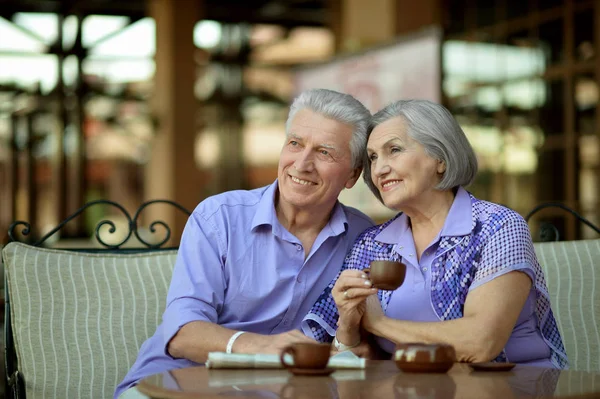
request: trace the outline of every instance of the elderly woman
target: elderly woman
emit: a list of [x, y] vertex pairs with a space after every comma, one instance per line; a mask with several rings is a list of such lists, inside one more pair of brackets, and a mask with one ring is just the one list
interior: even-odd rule
[[[305, 334], [321, 341], [333, 341], [338, 351], [357, 347], [363, 336], [373, 335], [380, 349], [392, 354], [395, 344], [403, 342], [446, 343], [454, 346], [459, 362], [501, 361], [548, 367], [567, 368], [567, 358], [551, 307], [544, 277], [535, 255], [528, 226], [521, 216], [506, 207], [477, 199], [463, 188], [473, 182], [477, 169], [476, 156], [463, 131], [447, 109], [430, 101], [409, 100], [392, 103], [373, 116], [368, 143], [364, 179], [376, 197], [388, 207], [401, 212], [388, 222], [367, 230], [360, 235], [346, 258], [341, 272], [320, 297], [302, 323]], [[376, 291], [362, 270], [373, 260], [399, 260], [407, 265], [404, 284], [394, 291]]]

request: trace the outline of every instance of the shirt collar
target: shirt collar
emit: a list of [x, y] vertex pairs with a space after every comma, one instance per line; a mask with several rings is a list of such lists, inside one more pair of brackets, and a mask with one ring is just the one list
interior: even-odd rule
[[[274, 204], [278, 188], [278, 180], [275, 180], [275, 182], [269, 186], [263, 194], [260, 200], [250, 228], [253, 230], [260, 225], [270, 225], [274, 230], [278, 230], [281, 225], [277, 217]], [[340, 202], [336, 201], [329, 220], [325, 228], [329, 228], [334, 236], [339, 235], [347, 231], [348, 225], [348, 221], [345, 210]]]
[[258, 204], [258, 206], [252, 221], [251, 229], [253, 230], [257, 227], [261, 225], [269, 225], [273, 226], [277, 218], [274, 205], [275, 201], [275, 195], [277, 192], [278, 186], [278, 182], [276, 179], [265, 191], [262, 196]]
[[[471, 197], [467, 191], [463, 188], [459, 187], [456, 195], [445, 221], [439, 236], [463, 236], [469, 234], [473, 228], [473, 221]], [[401, 213], [375, 237], [377, 241], [388, 244], [396, 244], [401, 236], [409, 230], [408, 217], [405, 213]]]
[[459, 187], [456, 195], [445, 222], [440, 235], [443, 236], [463, 236], [469, 234], [472, 230], [474, 225], [473, 220], [472, 202], [470, 194], [463, 188]]

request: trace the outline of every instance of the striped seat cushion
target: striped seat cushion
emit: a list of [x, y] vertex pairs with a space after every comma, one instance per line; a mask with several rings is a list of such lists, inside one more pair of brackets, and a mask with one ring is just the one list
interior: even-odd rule
[[152, 335], [160, 322], [176, 256], [175, 250], [122, 255], [116, 254], [97, 254], [37, 248], [20, 243], [10, 243], [3, 250], [7, 285], [10, 296], [13, 332], [18, 363], [25, 379], [27, 398], [111, 398], [117, 385], [123, 378], [135, 360], [141, 344]]
[[535, 250], [546, 277], [553, 310], [560, 330], [568, 357], [571, 369], [583, 371], [600, 372], [600, 239], [543, 243], [534, 243]]

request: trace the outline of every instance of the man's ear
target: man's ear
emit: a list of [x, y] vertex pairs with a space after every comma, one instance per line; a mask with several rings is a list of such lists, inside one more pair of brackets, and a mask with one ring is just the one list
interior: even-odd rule
[[354, 170], [353, 168], [352, 174], [348, 180], [346, 182], [345, 187], [348, 189], [352, 188], [356, 183], [362, 171], [362, 168], [355, 168]]

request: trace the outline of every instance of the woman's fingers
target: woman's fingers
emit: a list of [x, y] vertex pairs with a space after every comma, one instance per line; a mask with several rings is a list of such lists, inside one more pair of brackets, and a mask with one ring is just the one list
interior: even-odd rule
[[340, 279], [346, 277], [361, 277], [366, 276], [366, 274], [360, 270], [352, 269], [347, 269], [340, 274]]
[[[367, 275], [356, 270], [345, 270], [340, 276], [334, 286], [333, 291], [343, 292], [351, 288], [370, 288], [372, 284], [369, 279]], [[351, 272], [353, 273], [346, 273]]]
[[363, 300], [367, 297], [377, 292], [377, 288], [350, 288], [343, 291], [342, 294], [342, 298], [346, 300], [358, 299]]
[[371, 288], [372, 284], [370, 280], [363, 278], [350, 277], [345, 279], [341, 282], [339, 287], [340, 291], [344, 291], [353, 288]]

